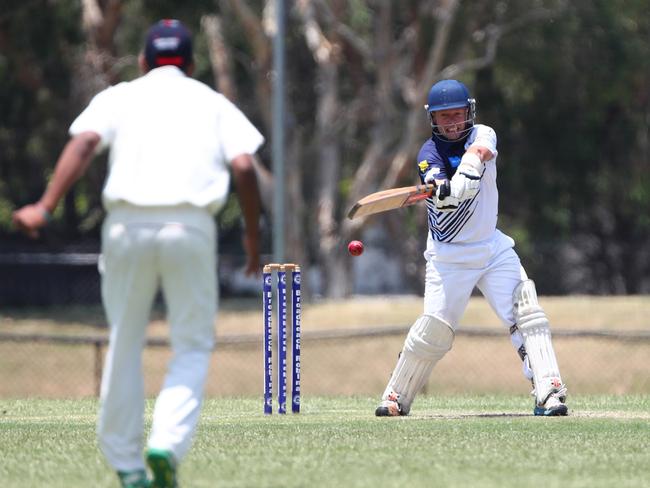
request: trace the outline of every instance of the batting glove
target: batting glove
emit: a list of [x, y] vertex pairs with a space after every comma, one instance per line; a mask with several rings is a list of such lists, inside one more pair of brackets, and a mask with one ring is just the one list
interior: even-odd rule
[[458, 198], [451, 196], [451, 188], [449, 180], [445, 180], [436, 188], [436, 197], [434, 201], [435, 206], [438, 211], [447, 213], [455, 211], [458, 207], [460, 202]]
[[484, 166], [480, 159], [476, 154], [470, 153], [465, 153], [457, 170], [450, 182], [450, 192], [451, 196], [457, 198], [460, 202], [472, 198], [478, 193], [480, 186], [480, 181]]
[[430, 184], [435, 182], [438, 177], [440, 172], [440, 168], [438, 167], [432, 167], [434, 168], [429, 169], [427, 173], [425, 174], [424, 179], [424, 183], [426, 184]]

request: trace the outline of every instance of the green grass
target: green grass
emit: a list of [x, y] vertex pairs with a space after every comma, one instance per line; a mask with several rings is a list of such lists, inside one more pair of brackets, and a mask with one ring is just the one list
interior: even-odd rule
[[[305, 398], [302, 414], [264, 417], [260, 398], [207, 399], [193, 449], [181, 465], [180, 478], [182, 487], [380, 487], [385, 486], [418, 487], [621, 487], [647, 486], [650, 462], [650, 396], [612, 396], [570, 397], [571, 416], [564, 418], [539, 418], [531, 416], [532, 401], [524, 396], [430, 396], [417, 398], [410, 417], [391, 419], [373, 417], [376, 398]], [[118, 482], [98, 451], [95, 434], [96, 400], [24, 400], [0, 400], [0, 478], [2, 487], [116, 487]], [[149, 401], [146, 419], [150, 419], [152, 405]]]

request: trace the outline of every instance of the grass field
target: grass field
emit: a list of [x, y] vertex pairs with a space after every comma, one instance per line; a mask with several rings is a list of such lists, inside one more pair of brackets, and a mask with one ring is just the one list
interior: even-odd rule
[[[299, 415], [263, 417], [261, 395], [261, 347], [254, 345], [243, 348], [218, 348], [214, 355], [203, 416], [193, 449], [180, 467], [181, 487], [321, 488], [388, 487], [637, 487], [650, 486], [650, 342], [572, 338], [556, 339], [555, 346], [569, 393], [569, 418], [533, 418], [529, 384], [521, 376], [519, 360], [509, 344], [507, 334], [482, 298], [474, 297], [463, 319], [463, 326], [504, 331], [500, 337], [458, 337], [451, 352], [437, 366], [425, 390], [433, 396], [419, 395], [408, 418], [378, 419], [372, 414], [404, 339], [403, 335], [335, 341], [303, 342], [303, 412]], [[0, 487], [117, 487], [117, 480], [99, 452], [95, 436], [97, 402], [93, 397], [96, 353], [91, 346], [56, 345], [45, 342], [0, 344]], [[649, 297], [541, 297], [554, 329], [638, 331], [648, 330]], [[420, 297], [382, 297], [305, 304], [303, 331], [409, 325], [420, 314], [422, 302]], [[4, 311], [0, 316], [0, 333], [106, 334], [100, 308], [63, 308], [38, 311]], [[216, 325], [218, 337], [261, 333], [261, 308], [258, 301], [225, 302]], [[149, 348], [144, 355], [149, 398], [157, 393], [170, 352], [164, 348]], [[150, 337], [165, 337], [167, 330], [158, 313], [154, 315], [149, 332]], [[150, 419], [152, 403], [149, 399], [146, 419]]]
[[[264, 417], [259, 398], [210, 399], [206, 402], [194, 447], [179, 469], [182, 487], [285, 487], [477, 487], [646, 487], [650, 478], [650, 396], [597, 396], [571, 397], [570, 416], [563, 418], [540, 418], [531, 416], [531, 401], [524, 396], [487, 396], [427, 396], [418, 398], [410, 417], [391, 419], [373, 417], [376, 399], [363, 397], [305, 398], [302, 414]], [[118, 482], [97, 449], [94, 432], [97, 406], [96, 400], [27, 400], [0, 400], [0, 478], [3, 488], [47, 486], [53, 488], [116, 487]], [[147, 416], [150, 420], [152, 403], [148, 404]]]

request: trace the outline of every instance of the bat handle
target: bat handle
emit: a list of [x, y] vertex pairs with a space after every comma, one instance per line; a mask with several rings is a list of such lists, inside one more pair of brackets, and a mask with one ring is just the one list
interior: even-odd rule
[[449, 196], [451, 192], [450, 189], [450, 185], [449, 180], [444, 180], [439, 187], [438, 195], [437, 195], [440, 200], [444, 200], [446, 198], [445, 197]]

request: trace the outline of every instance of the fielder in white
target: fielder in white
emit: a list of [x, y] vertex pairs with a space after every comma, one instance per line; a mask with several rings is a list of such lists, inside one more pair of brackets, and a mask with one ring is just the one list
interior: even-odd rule
[[[265, 139], [234, 104], [205, 85], [190, 78], [193, 69], [191, 34], [178, 20], [162, 20], [149, 30], [140, 63], [144, 75], [133, 81], [118, 84], [98, 93], [70, 127], [71, 139], [62, 152], [47, 190], [37, 203], [23, 207], [14, 214], [14, 223], [35, 238], [67, 190], [85, 171], [97, 148], [110, 147], [109, 171], [102, 196], [107, 215], [103, 226], [101, 263], [102, 296], [111, 333], [102, 382], [98, 433], [100, 446], [124, 487], [177, 487], [177, 465], [189, 449], [198, 422], [204, 386], [214, 342], [214, 322], [217, 304], [215, 213], [227, 199], [230, 165], [239, 195], [246, 226], [244, 244], [248, 259], [246, 272], [259, 273], [259, 227], [260, 201], [252, 157]], [[149, 480], [143, 457], [144, 392], [141, 355], [152, 304], [159, 286], [164, 294], [173, 352], [163, 386], [156, 401], [151, 432], [147, 443], [146, 460], [154, 476]]]
[[491, 127], [475, 123], [475, 102], [464, 85], [456, 80], [442, 80], [431, 87], [426, 108], [432, 127], [432, 137], [425, 142], [418, 155], [418, 170], [422, 182], [439, 184], [435, 196], [427, 200], [429, 231], [425, 256], [427, 263], [423, 314], [411, 327], [396, 365], [376, 412], [376, 416], [396, 416], [408, 414], [415, 396], [427, 381], [435, 364], [451, 349], [455, 333], [475, 286], [480, 290], [504, 325], [509, 328], [512, 343], [523, 361], [523, 374], [533, 382], [535, 401], [534, 414], [546, 416], [567, 415], [566, 388], [562, 382], [552, 343], [548, 320], [538, 302], [534, 282], [528, 278], [513, 247], [515, 242], [496, 228], [498, 209], [496, 134]]

